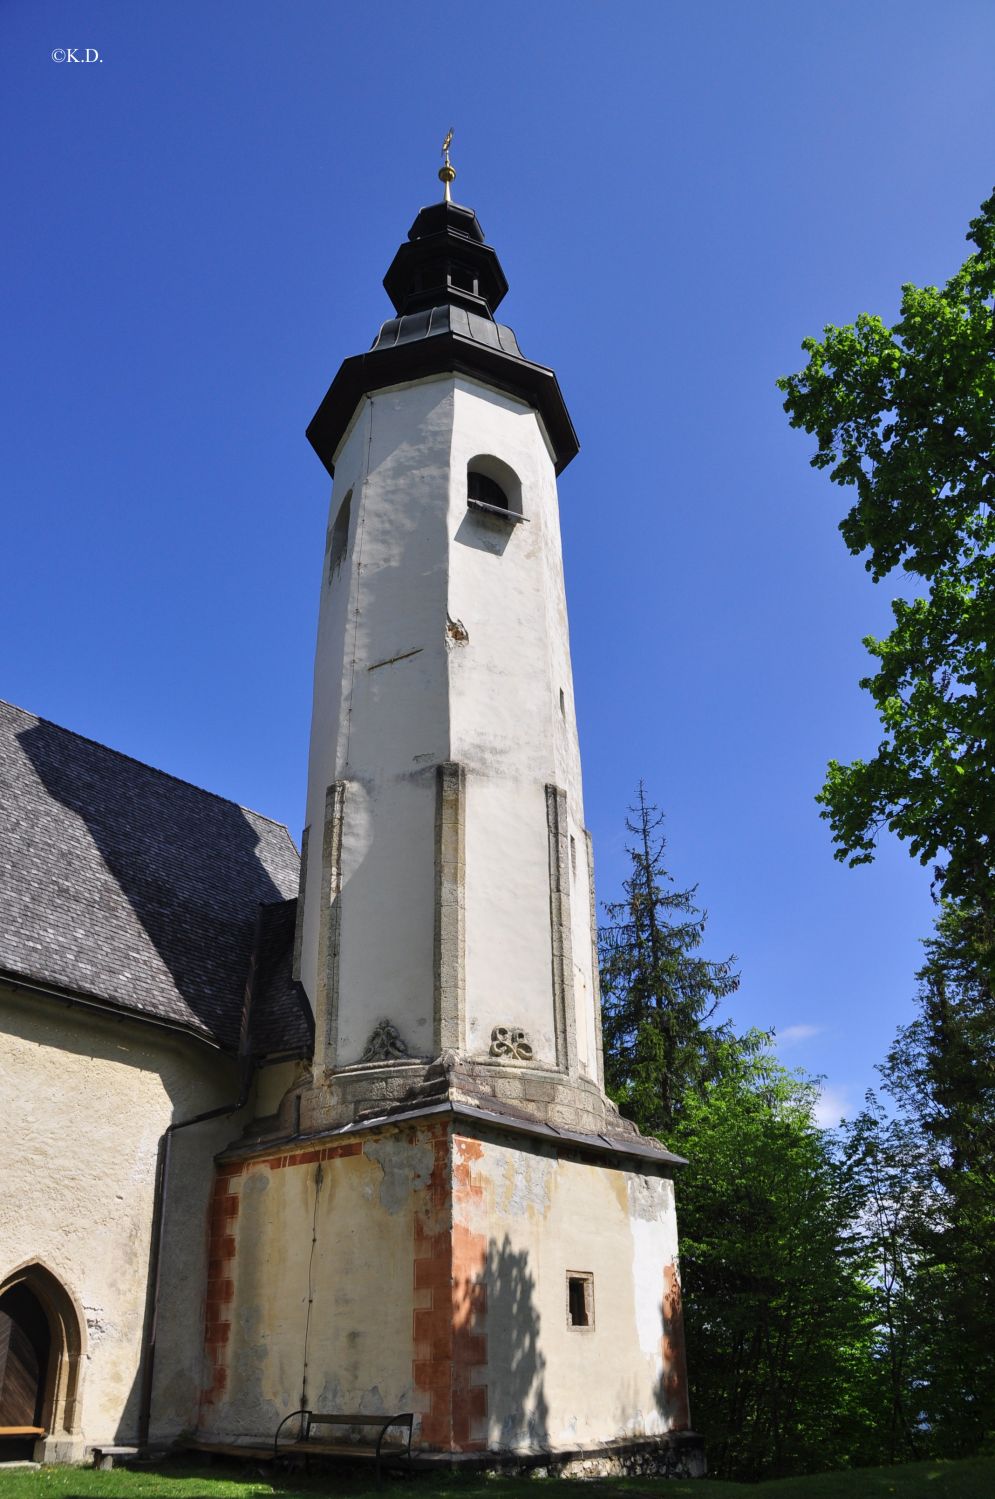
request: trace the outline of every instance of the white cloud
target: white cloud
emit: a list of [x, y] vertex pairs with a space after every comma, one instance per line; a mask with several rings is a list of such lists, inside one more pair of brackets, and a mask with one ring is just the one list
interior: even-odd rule
[[848, 1090], [845, 1086], [835, 1087], [822, 1083], [820, 1090], [820, 1095], [813, 1109], [813, 1117], [817, 1125], [824, 1128], [835, 1127], [848, 1112], [849, 1106]]
[[775, 1040], [779, 1046], [788, 1047], [798, 1044], [822, 1033], [825, 1027], [807, 1024], [795, 1024], [775, 1030]]

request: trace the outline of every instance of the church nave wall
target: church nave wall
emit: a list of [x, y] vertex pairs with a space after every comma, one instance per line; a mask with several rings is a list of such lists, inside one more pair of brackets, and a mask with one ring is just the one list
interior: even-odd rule
[[[38, 1263], [55, 1278], [77, 1310], [80, 1323], [79, 1399], [65, 1430], [52, 1429], [43, 1456], [76, 1459], [93, 1443], [134, 1442], [138, 1433], [143, 1337], [149, 1307], [148, 1286], [156, 1168], [160, 1139], [169, 1124], [215, 1107], [238, 1094], [234, 1064], [184, 1038], [130, 1020], [107, 1017], [20, 991], [0, 990], [4, 1043], [0, 1051], [0, 1089], [6, 1124], [0, 1135], [0, 1286], [25, 1265]], [[175, 1191], [170, 1197], [163, 1268], [163, 1287], [180, 1287], [156, 1364], [156, 1405], [153, 1421], [175, 1431], [191, 1426], [196, 1410], [205, 1252], [204, 1224], [214, 1153], [232, 1134], [232, 1119], [178, 1133], [173, 1154]]]

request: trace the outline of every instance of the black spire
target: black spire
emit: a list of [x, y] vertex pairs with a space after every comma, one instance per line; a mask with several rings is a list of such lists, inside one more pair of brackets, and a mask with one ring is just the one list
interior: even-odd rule
[[[469, 376], [525, 401], [541, 416], [559, 473], [579, 450], [576, 435], [553, 371], [524, 359], [512, 329], [496, 321], [493, 315], [509, 288], [495, 251], [487, 243], [474, 211], [451, 202], [449, 197], [421, 210], [389, 267], [383, 283], [398, 315], [384, 322], [369, 352], [345, 359], [308, 428], [307, 437], [330, 474], [334, 474], [334, 457], [363, 395], [391, 386], [444, 374]], [[448, 161], [439, 175], [448, 189], [455, 174]]]
[[421, 209], [409, 231], [407, 242], [400, 246], [382, 282], [399, 316], [442, 305], [453, 304], [491, 319], [509, 287], [495, 251], [485, 243], [483, 231], [473, 210], [444, 200]]

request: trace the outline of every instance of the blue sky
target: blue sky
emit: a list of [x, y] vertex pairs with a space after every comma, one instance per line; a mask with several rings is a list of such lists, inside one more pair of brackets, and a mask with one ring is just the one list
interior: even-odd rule
[[[738, 954], [744, 982], [726, 1009], [737, 1023], [777, 1027], [785, 1060], [827, 1076], [826, 1112], [857, 1105], [898, 1024], [910, 1017], [920, 939], [932, 922], [927, 875], [894, 843], [859, 872], [837, 866], [813, 800], [827, 761], [873, 751], [877, 724], [857, 682], [867, 664], [860, 637], [887, 628], [893, 583], [874, 586], [836, 533], [846, 497], [808, 467], [809, 439], [789, 429], [773, 381], [802, 364], [801, 337], [867, 309], [893, 318], [902, 281], [942, 282], [964, 258], [966, 224], [995, 182], [995, 10], [988, 0], [687, 4], [561, 0], [428, 7], [397, 1], [5, 0], [0, 12], [0, 122], [4, 221], [0, 258], [6, 352], [2, 377], [3, 588], [0, 592], [0, 696], [288, 823], [302, 825], [314, 626], [329, 491], [303, 431], [342, 359], [367, 347], [390, 308], [379, 281], [418, 208], [436, 196], [439, 140], [455, 125], [456, 199], [475, 207], [512, 286], [502, 310], [528, 356], [557, 370], [583, 449], [560, 483], [576, 692], [601, 898], [612, 897], [625, 871], [623, 817], [640, 776], [668, 815], [670, 867], [708, 906], [710, 955]], [[53, 62], [67, 48], [99, 51], [100, 63]]]

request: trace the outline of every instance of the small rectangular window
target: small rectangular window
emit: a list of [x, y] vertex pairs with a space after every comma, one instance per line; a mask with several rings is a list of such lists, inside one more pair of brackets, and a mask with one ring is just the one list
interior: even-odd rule
[[590, 1272], [567, 1272], [567, 1326], [578, 1327], [594, 1327], [593, 1276]]

